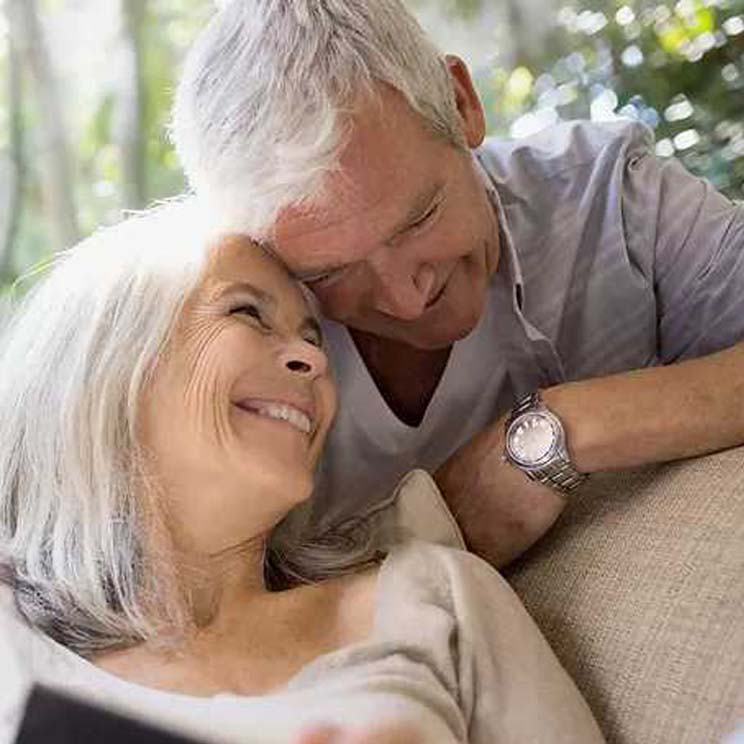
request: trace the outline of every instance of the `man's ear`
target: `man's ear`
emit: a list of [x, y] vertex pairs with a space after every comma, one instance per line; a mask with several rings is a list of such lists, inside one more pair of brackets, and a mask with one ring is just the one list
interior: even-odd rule
[[484, 139], [486, 127], [484, 110], [478, 94], [475, 89], [466, 63], [460, 58], [454, 55], [446, 55], [445, 59], [449, 72], [458, 111], [460, 115], [464, 135], [470, 148], [478, 147]]

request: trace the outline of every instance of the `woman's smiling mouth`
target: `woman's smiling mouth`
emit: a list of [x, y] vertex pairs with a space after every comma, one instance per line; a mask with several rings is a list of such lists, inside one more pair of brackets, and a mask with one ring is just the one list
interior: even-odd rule
[[246, 399], [235, 404], [240, 408], [248, 413], [272, 419], [286, 422], [305, 434], [310, 435], [313, 430], [313, 420], [309, 414], [295, 406], [284, 402], [252, 399]]

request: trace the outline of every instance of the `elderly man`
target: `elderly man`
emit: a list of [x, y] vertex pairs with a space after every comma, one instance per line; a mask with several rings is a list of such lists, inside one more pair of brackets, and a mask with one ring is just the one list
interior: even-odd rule
[[510, 560], [548, 530], [585, 476], [595, 471], [686, 457], [744, 443], [744, 215], [744, 211], [673, 162], [655, 158], [647, 131], [638, 124], [565, 124], [519, 142], [484, 140], [484, 112], [464, 62], [440, 55], [399, 0], [232, 0], [218, 13], [191, 52], [177, 96], [174, 136], [192, 184], [211, 204], [225, 226], [263, 240], [316, 295], [328, 320], [326, 331], [340, 384], [341, 410], [321, 477], [326, 520], [363, 516], [387, 505], [395, 481], [412, 466], [432, 470], [471, 547], [498, 566]]

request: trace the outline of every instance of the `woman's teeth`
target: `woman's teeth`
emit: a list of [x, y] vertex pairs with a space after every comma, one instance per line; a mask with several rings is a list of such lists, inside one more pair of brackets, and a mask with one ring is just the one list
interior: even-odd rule
[[312, 422], [308, 416], [294, 407], [285, 404], [275, 403], [268, 403], [254, 404], [252, 403], [248, 406], [244, 406], [247, 410], [258, 415], [278, 420], [282, 420], [288, 422], [304, 433], [309, 434], [312, 428]]

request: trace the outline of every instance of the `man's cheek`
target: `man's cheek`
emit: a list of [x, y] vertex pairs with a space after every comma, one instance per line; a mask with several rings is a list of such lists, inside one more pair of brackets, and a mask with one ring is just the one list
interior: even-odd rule
[[347, 320], [358, 316], [363, 297], [361, 294], [357, 294], [353, 288], [341, 287], [337, 287], [322, 291], [316, 292], [323, 315], [328, 318], [342, 323]]

